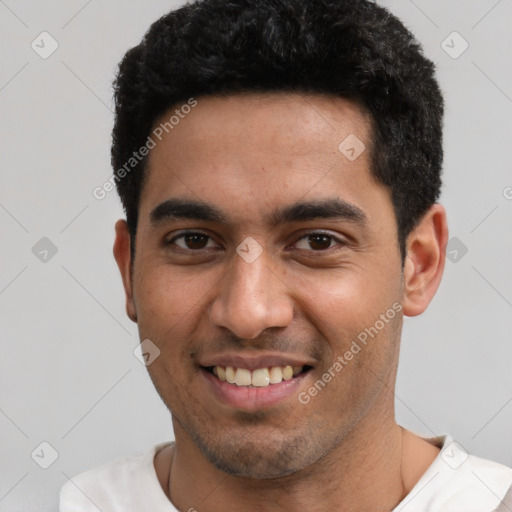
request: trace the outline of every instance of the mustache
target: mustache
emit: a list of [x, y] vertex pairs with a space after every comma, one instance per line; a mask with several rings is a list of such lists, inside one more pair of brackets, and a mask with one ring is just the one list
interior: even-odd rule
[[330, 345], [324, 339], [320, 340], [315, 340], [301, 336], [284, 335], [281, 333], [272, 333], [268, 332], [256, 338], [252, 339], [241, 338], [232, 333], [204, 338], [199, 343], [194, 345], [192, 354], [205, 353], [243, 352], [247, 353], [270, 352], [289, 354], [299, 354], [306, 355], [318, 360], [325, 358], [325, 354], [332, 352]]

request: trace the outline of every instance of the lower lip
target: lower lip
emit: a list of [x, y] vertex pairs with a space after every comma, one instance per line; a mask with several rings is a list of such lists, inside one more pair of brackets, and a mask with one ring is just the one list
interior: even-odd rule
[[277, 384], [270, 384], [264, 387], [253, 387], [239, 386], [222, 381], [205, 369], [201, 368], [201, 373], [217, 398], [223, 403], [233, 407], [247, 411], [254, 411], [279, 404], [291, 396], [298, 396], [298, 388], [309, 372], [300, 374], [287, 381], [283, 381]]

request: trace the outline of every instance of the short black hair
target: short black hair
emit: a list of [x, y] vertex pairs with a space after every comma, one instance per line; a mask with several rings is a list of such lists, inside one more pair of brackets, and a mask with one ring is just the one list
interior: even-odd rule
[[[401, 255], [405, 259], [405, 242], [408, 235], [439, 196], [441, 187], [443, 99], [435, 75], [435, 66], [423, 53], [419, 44], [402, 22], [384, 8], [368, 0], [198, 0], [166, 14], [151, 25], [140, 44], [129, 50], [122, 60], [114, 83], [115, 119], [111, 154], [117, 189], [125, 211], [133, 248], [137, 228], [139, 199], [144, 182], [147, 156], [133, 162], [133, 168], [126, 172], [126, 163], [137, 149], [146, 143], [157, 119], [172, 107], [201, 96], [269, 92], [295, 92], [336, 96], [355, 100], [372, 118], [371, 171], [377, 181], [390, 188], [396, 217]], [[117, 173], [124, 165], [123, 179]]]

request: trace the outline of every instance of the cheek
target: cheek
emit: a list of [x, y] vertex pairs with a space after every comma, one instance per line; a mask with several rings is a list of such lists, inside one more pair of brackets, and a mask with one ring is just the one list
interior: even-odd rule
[[311, 323], [327, 341], [332, 355], [326, 363], [328, 367], [339, 356], [343, 357], [347, 354], [352, 372], [366, 364], [374, 367], [388, 362], [395, 352], [401, 322], [400, 287], [399, 277], [391, 272], [379, 272], [375, 276], [360, 268], [340, 269], [322, 275], [316, 274], [290, 276], [290, 288], [292, 281], [296, 294], [296, 299], [307, 322]]
[[[326, 356], [315, 375], [315, 384], [317, 379], [330, 381], [326, 387], [312, 385], [322, 389], [316, 406], [319, 411], [336, 409], [343, 421], [356, 421], [383, 390], [392, 385], [391, 379], [397, 363], [401, 321], [400, 304], [389, 291], [378, 293], [378, 289], [372, 289], [369, 282], [367, 287], [341, 287], [337, 290], [324, 291], [320, 297], [315, 294], [309, 296], [309, 311], [315, 315], [309, 317], [309, 322], [315, 322], [315, 327], [326, 341]], [[315, 389], [310, 388], [309, 392], [316, 393]]]
[[293, 291], [294, 296], [306, 314], [310, 313], [325, 325], [356, 326], [375, 321], [380, 313], [384, 313], [399, 297], [400, 287], [399, 276], [388, 269], [384, 270], [379, 268], [370, 269], [361, 265], [350, 264], [343, 268], [324, 270], [318, 272], [306, 271], [287, 274], [287, 288]]
[[[134, 284], [134, 293], [137, 310], [139, 336], [141, 340], [149, 339], [157, 346], [160, 352], [158, 357], [148, 367], [148, 371], [155, 386], [166, 402], [170, 399], [179, 400], [179, 396], [188, 396], [190, 392], [185, 384], [191, 381], [196, 370], [194, 366], [187, 364], [194, 349], [193, 340], [198, 338], [198, 331], [204, 323], [209, 292], [222, 277], [220, 272], [200, 272], [185, 268], [179, 269], [166, 264], [148, 266], [137, 274]], [[176, 389], [180, 390], [174, 399]]]
[[192, 378], [193, 370], [189, 365], [184, 364], [190, 357], [190, 339], [199, 317], [198, 304], [205, 290], [198, 277], [185, 276], [168, 265], [152, 265], [140, 269], [134, 282], [134, 294], [137, 310], [139, 335], [141, 340], [149, 339], [159, 349], [159, 355], [147, 367], [150, 378], [164, 402], [171, 409], [180, 408], [182, 401], [190, 400], [189, 391], [186, 384]]
[[143, 335], [164, 337], [172, 331], [182, 332], [187, 330], [187, 326], [193, 324], [206, 297], [208, 291], [212, 285], [207, 273], [189, 273], [174, 269], [167, 265], [160, 265], [140, 271], [136, 279], [134, 287], [134, 294], [137, 310], [139, 329]]

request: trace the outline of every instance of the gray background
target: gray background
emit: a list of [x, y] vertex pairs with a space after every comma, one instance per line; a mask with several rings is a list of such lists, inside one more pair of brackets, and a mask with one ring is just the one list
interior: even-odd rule
[[[3, 50], [0, 72], [0, 143], [2, 186], [0, 190], [1, 261], [0, 286], [1, 336], [0, 385], [0, 511], [56, 511], [58, 489], [70, 476], [114, 458], [146, 450], [152, 444], [172, 438], [170, 415], [155, 393], [144, 366], [132, 354], [138, 342], [136, 327], [125, 316], [122, 286], [111, 251], [114, 221], [123, 215], [114, 191], [101, 201], [92, 197], [92, 190], [110, 177], [109, 148], [113, 116], [110, 84], [117, 64], [126, 50], [138, 42], [151, 22], [181, 2], [159, 1], [70, 0], [65, 2], [0, 0], [0, 45]], [[510, 341], [512, 309], [511, 229], [512, 203], [511, 147], [512, 73], [511, 0], [446, 1], [398, 0], [381, 2], [401, 18], [423, 43], [426, 54], [438, 65], [438, 75], [446, 100], [444, 190], [441, 202], [447, 207], [452, 240], [443, 284], [426, 314], [406, 321], [396, 395], [398, 421], [427, 437], [450, 432], [468, 451], [512, 466], [512, 345]], [[30, 47], [43, 30], [49, 32], [60, 47], [45, 60]], [[458, 54], [464, 42], [449, 34], [457, 30], [470, 47], [455, 59], [442, 48], [443, 39]], [[48, 470], [38, 465], [51, 462], [51, 450], [40, 442], [48, 442], [59, 454]], [[44, 253], [47, 241], [39, 242], [45, 236], [57, 247], [57, 254]]]

